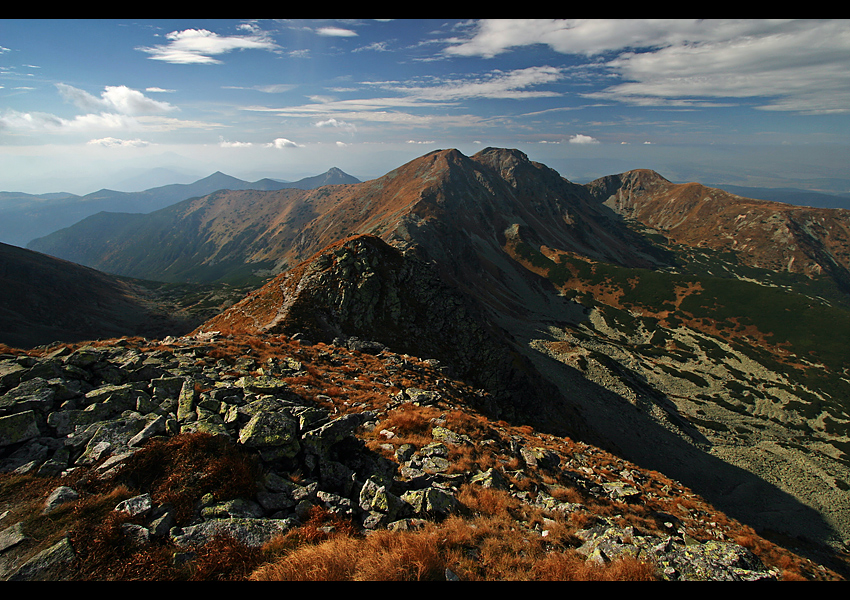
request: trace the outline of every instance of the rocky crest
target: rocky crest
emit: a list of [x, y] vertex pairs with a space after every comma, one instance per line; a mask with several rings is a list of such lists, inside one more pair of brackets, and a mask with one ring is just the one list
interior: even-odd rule
[[553, 386], [548, 386], [532, 366], [513, 349], [508, 334], [489, 322], [475, 300], [444, 281], [435, 266], [421, 259], [414, 250], [402, 251], [373, 236], [358, 236], [334, 244], [276, 278], [229, 309], [205, 323], [197, 332], [216, 331], [231, 334], [282, 333], [328, 343], [351, 338], [371, 340], [373, 352], [385, 347], [400, 353], [413, 353], [435, 359], [446, 365], [452, 374], [488, 391], [493, 400], [485, 409], [498, 418], [533, 420], [539, 427], [567, 431], [576, 436], [591, 435], [578, 414]]

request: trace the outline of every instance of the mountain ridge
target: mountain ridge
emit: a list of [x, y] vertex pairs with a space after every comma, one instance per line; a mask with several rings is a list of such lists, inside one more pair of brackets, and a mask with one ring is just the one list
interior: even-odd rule
[[[267, 178], [252, 182], [244, 181], [218, 171], [208, 176], [188, 184], [169, 184], [147, 189], [140, 192], [122, 192], [105, 188], [82, 196], [61, 193], [34, 195], [6, 192], [0, 193], [0, 217], [0, 241], [23, 247], [34, 239], [71, 225], [88, 216], [107, 209], [118, 212], [145, 213], [157, 210], [188, 198], [206, 195], [220, 189], [286, 189], [292, 187], [308, 189], [319, 184], [351, 183], [358, 180], [334, 167], [326, 173], [292, 182], [275, 181]], [[12, 201], [17, 201], [17, 205], [9, 206]]]

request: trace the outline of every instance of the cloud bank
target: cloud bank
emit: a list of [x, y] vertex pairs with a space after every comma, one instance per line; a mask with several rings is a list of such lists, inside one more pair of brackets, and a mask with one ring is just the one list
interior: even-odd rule
[[602, 19], [527, 19], [511, 20], [485, 19], [475, 23], [465, 38], [450, 38], [444, 52], [447, 56], [476, 56], [490, 58], [527, 46], [546, 45], [556, 52], [594, 58], [593, 68], [601, 69], [622, 81], [601, 91], [585, 94], [589, 98], [640, 105], [677, 106], [718, 106], [711, 99], [752, 99], [758, 109], [809, 113], [850, 112], [850, 71], [847, 67], [847, 57], [850, 53], [850, 21], [833, 19], [775, 20], [709, 19], [610, 20]]

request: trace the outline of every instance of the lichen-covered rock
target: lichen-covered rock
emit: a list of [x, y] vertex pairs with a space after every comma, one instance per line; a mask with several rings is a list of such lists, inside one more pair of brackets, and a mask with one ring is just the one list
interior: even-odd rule
[[413, 512], [420, 516], [444, 516], [455, 510], [458, 506], [458, 502], [453, 495], [445, 490], [433, 487], [429, 487], [424, 489], [411, 491], [404, 493], [401, 497], [402, 500], [411, 506]]
[[277, 412], [257, 412], [240, 431], [238, 441], [245, 446], [255, 448], [274, 448], [278, 456], [290, 458], [294, 457], [300, 450], [299, 433], [299, 422], [286, 412], [281, 411]]
[[190, 379], [186, 379], [183, 383], [178, 396], [177, 419], [182, 422], [196, 418], [195, 404], [197, 400], [198, 394], [195, 388], [194, 382]]
[[236, 385], [244, 389], [245, 392], [260, 394], [275, 394], [288, 391], [289, 387], [287, 383], [283, 380], [268, 376], [259, 376], [257, 377], [245, 376], [236, 381]]
[[776, 575], [768, 570], [757, 556], [742, 546], [730, 542], [710, 540], [702, 543], [675, 546], [657, 558], [658, 563], [665, 579], [692, 581], [747, 581], [776, 579]]
[[8, 577], [7, 581], [27, 581], [50, 580], [55, 579], [55, 571], [72, 562], [76, 556], [68, 538], [64, 538], [58, 542], [35, 556], [26, 562]]
[[9, 415], [4, 417], [0, 417], [0, 447], [8, 446], [14, 444], [22, 442], [38, 437], [40, 433], [35, 413], [31, 409], [20, 413]]
[[212, 504], [201, 509], [201, 517], [208, 520], [211, 519], [232, 518], [253, 519], [259, 518], [263, 516], [263, 509], [258, 502], [243, 498], [237, 498]]
[[240, 518], [227, 518], [223, 519], [213, 519], [172, 531], [171, 540], [180, 548], [188, 548], [201, 546], [218, 534], [222, 534], [230, 536], [249, 547], [256, 548], [261, 546], [275, 537], [284, 533], [296, 525], [294, 519]]
[[470, 479], [471, 483], [474, 483], [486, 488], [500, 489], [505, 490], [509, 488], [508, 482], [502, 474], [495, 468], [490, 468], [486, 471], [477, 473]]
[[378, 512], [386, 516], [387, 522], [396, 520], [402, 513], [405, 507], [405, 502], [396, 495], [387, 490], [384, 485], [380, 485], [368, 478], [361, 489], [359, 499], [359, 505], [362, 510], [369, 512]]

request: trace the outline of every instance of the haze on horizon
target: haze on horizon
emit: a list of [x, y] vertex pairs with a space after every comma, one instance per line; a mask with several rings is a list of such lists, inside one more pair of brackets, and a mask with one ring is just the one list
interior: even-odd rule
[[41, 193], [65, 191], [83, 195], [159, 168], [174, 170], [187, 182], [220, 171], [249, 181], [269, 176], [292, 181], [337, 167], [359, 178], [377, 177], [430, 150], [452, 147], [470, 155], [487, 146], [517, 148], [576, 182], [636, 168], [652, 168], [671, 180], [850, 192], [850, 20], [443, 20], [4, 20], [0, 21], [0, 190]]

